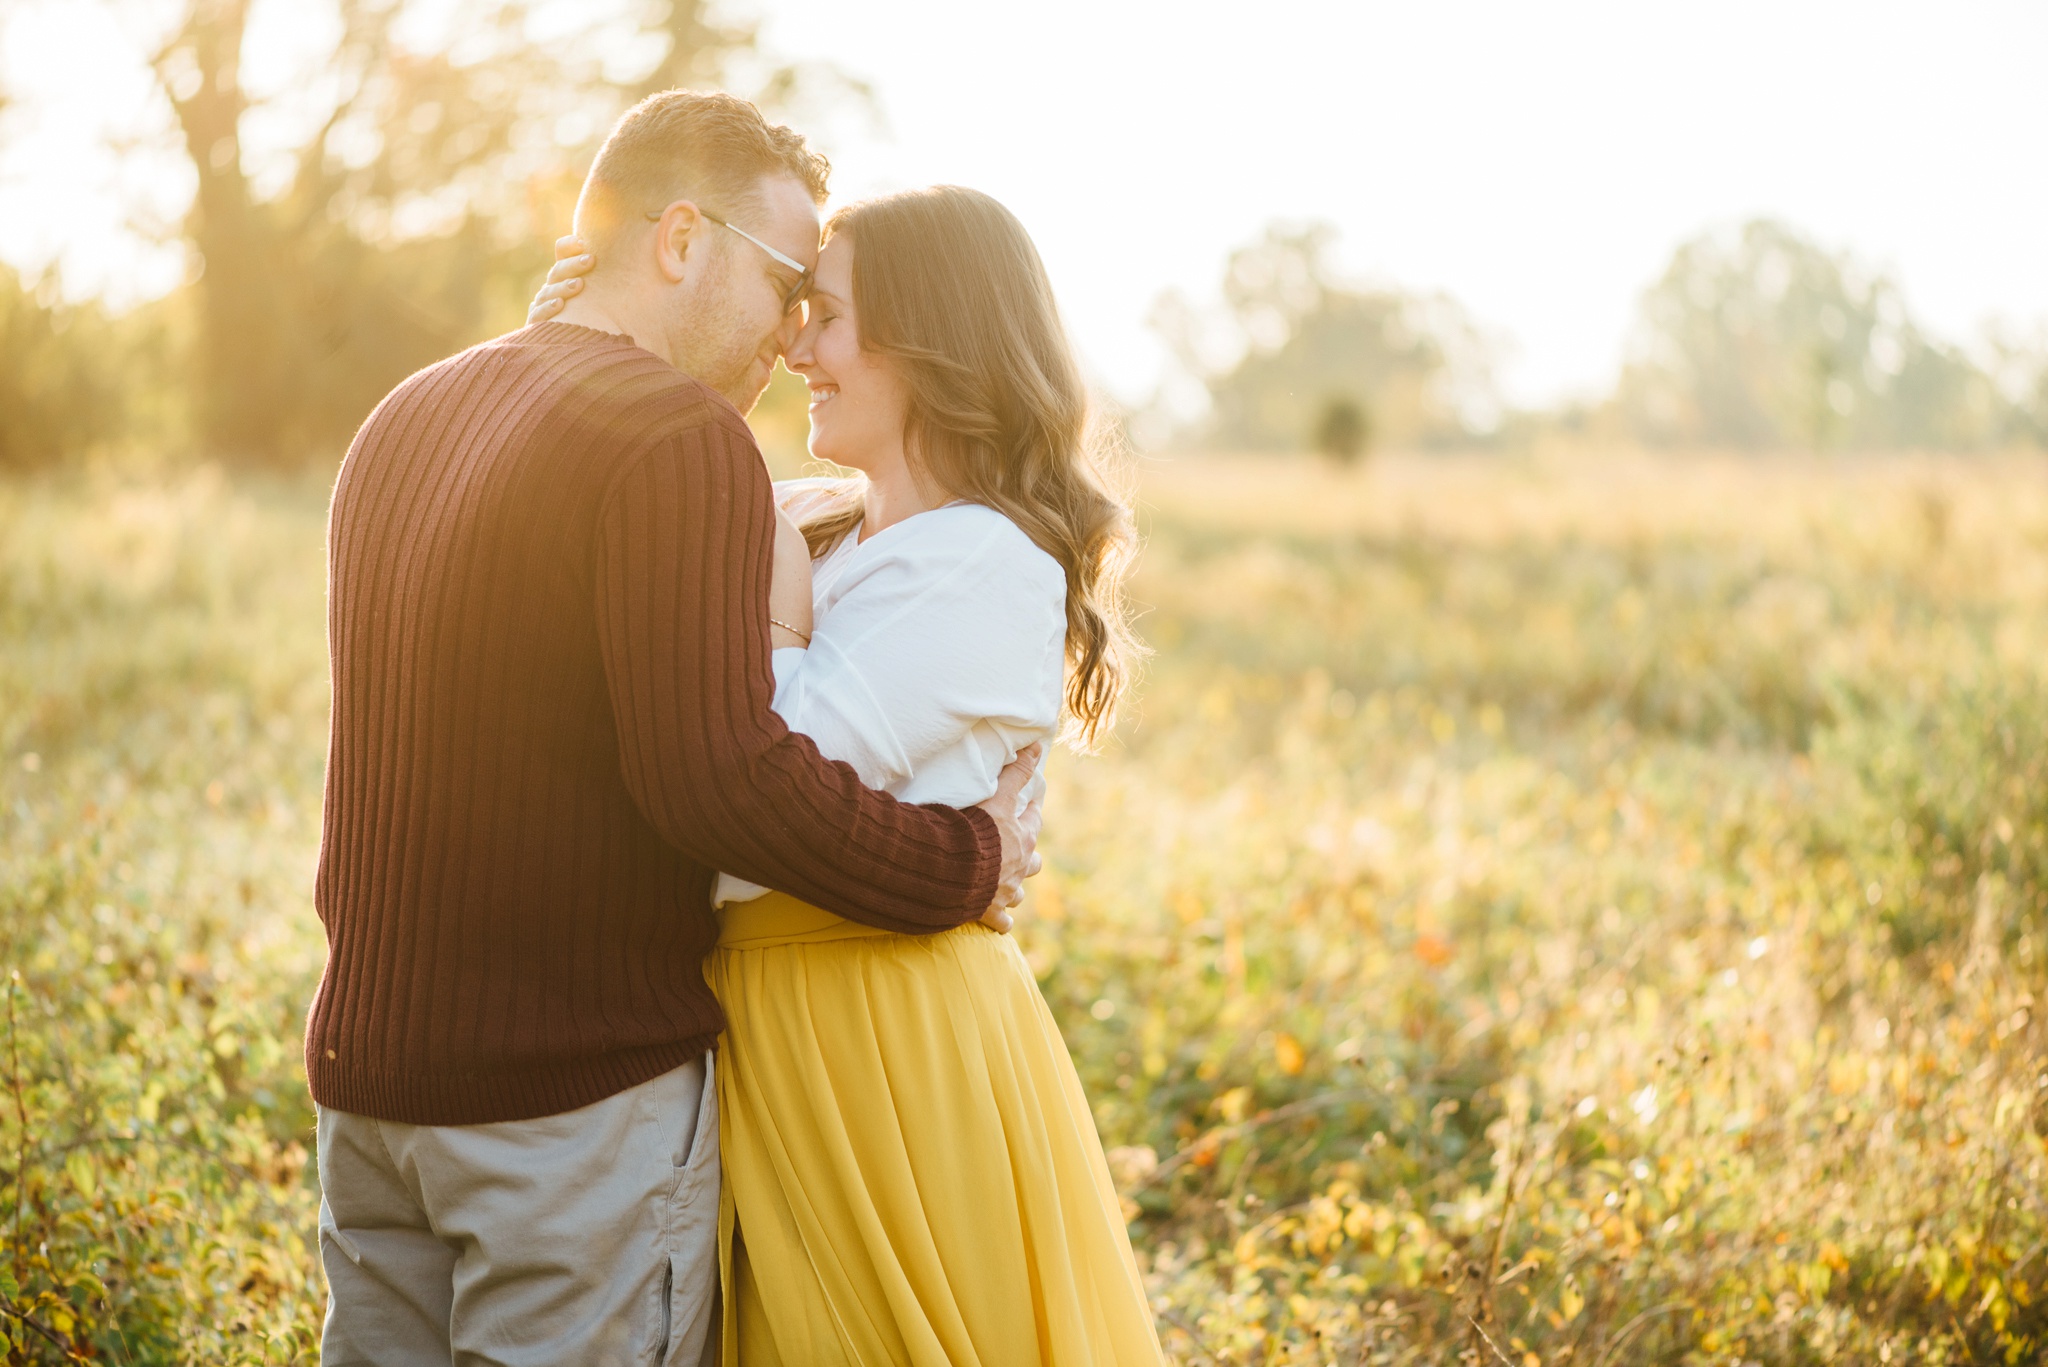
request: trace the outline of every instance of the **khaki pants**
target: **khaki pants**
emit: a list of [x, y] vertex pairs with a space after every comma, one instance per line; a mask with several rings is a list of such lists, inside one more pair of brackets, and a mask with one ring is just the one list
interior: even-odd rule
[[707, 1057], [574, 1112], [530, 1120], [468, 1126], [415, 1126], [322, 1109], [318, 1121], [321, 1255], [330, 1290], [321, 1361], [327, 1367], [374, 1364], [378, 1367], [610, 1367], [614, 1364], [696, 1367], [710, 1346], [716, 1300], [719, 1169], [715, 1089]]

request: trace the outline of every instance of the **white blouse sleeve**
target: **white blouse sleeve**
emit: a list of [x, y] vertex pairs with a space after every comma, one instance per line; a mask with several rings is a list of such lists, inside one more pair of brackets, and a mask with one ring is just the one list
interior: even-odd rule
[[868, 786], [893, 790], [918, 773], [921, 763], [971, 740], [976, 760], [955, 791], [919, 798], [969, 806], [993, 794], [999, 770], [1020, 749], [1054, 730], [1058, 722], [1065, 628], [1064, 579], [1058, 565], [1001, 515], [979, 507], [925, 528], [906, 525], [888, 544], [873, 546], [832, 590], [806, 652], [778, 652], [776, 710], [791, 727], [812, 737], [826, 757], [848, 761]]

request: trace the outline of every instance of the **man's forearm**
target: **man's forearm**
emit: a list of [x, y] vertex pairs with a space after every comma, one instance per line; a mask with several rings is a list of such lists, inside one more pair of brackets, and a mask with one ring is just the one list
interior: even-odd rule
[[598, 622], [619, 731], [622, 772], [642, 812], [664, 838], [702, 863], [784, 891], [864, 923], [913, 933], [947, 928], [978, 917], [996, 893], [1002, 858], [1001, 839], [986, 813], [907, 805], [864, 787], [848, 766], [825, 760], [808, 739], [790, 732], [773, 712], [766, 602], [773, 531], [768, 485], [755, 453], [730, 448], [731, 433], [708, 427], [704, 450], [655, 451], [640, 461], [608, 502], [597, 570]]

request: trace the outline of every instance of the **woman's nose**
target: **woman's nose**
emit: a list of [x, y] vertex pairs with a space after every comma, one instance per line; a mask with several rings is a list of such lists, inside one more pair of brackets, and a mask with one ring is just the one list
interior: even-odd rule
[[812, 346], [812, 329], [807, 324], [799, 329], [796, 335], [784, 349], [784, 363], [791, 370], [799, 373], [815, 364]]

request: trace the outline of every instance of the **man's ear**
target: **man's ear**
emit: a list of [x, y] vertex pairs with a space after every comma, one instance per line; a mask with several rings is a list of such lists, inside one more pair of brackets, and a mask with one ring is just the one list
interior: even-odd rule
[[667, 205], [655, 227], [654, 249], [657, 268], [670, 284], [680, 283], [686, 272], [685, 262], [692, 249], [701, 250], [703, 240], [710, 225], [692, 201], [679, 199]]

